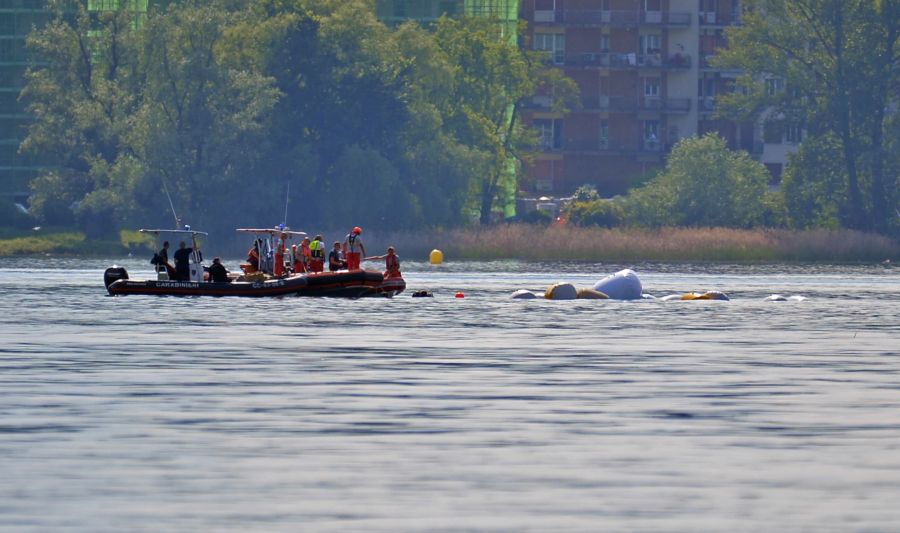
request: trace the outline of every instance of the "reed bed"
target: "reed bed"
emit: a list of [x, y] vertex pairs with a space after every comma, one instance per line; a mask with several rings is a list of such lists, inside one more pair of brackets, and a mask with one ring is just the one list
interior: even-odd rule
[[[553, 225], [506, 224], [482, 228], [393, 232], [367, 231], [363, 236], [369, 255], [383, 254], [387, 245], [394, 245], [404, 260], [427, 260], [431, 249], [440, 249], [448, 260], [495, 260], [514, 259], [536, 261], [564, 260], [618, 262], [650, 261], [669, 262], [763, 262], [782, 261], [805, 262], [874, 262], [900, 260], [900, 243], [887, 237], [848, 230], [818, 230], [796, 231], [777, 229], [744, 230], [721, 228], [604, 229]], [[83, 233], [61, 231], [42, 235], [31, 235], [0, 239], [0, 256], [58, 254], [87, 256], [100, 254], [111, 255], [139, 249], [149, 251], [155, 246], [144, 235], [121, 234], [121, 242], [86, 241]], [[230, 236], [218, 239], [203, 247], [206, 253], [226, 256], [243, 254], [248, 246], [245, 238]], [[322, 233], [331, 236], [325, 241], [343, 240], [343, 232], [335, 230]]]
[[848, 230], [819, 230], [797, 231], [774, 229], [745, 230], [722, 228], [603, 229], [566, 226], [547, 227], [523, 224], [510, 224], [490, 227], [421, 232], [372, 233], [365, 242], [393, 244], [406, 259], [427, 258], [431, 249], [438, 248], [449, 258], [463, 260], [486, 260], [515, 259], [541, 261], [556, 260], [573, 260], [619, 262], [628, 261], [726, 261], [749, 262], [784, 261], [832, 262], [873, 262], [900, 259], [900, 243], [883, 236]]

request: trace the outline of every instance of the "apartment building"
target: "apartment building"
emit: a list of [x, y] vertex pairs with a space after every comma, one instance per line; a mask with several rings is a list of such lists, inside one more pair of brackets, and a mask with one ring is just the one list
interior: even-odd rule
[[731, 147], [759, 154], [758, 129], [753, 123], [739, 124], [714, 117], [716, 96], [730, 90], [738, 73], [713, 67], [711, 60], [719, 49], [726, 45], [725, 28], [740, 23], [741, 0], [524, 0], [521, 15], [528, 23], [528, 47], [547, 52], [548, 62], [560, 68], [581, 87], [582, 109], [564, 115], [550, 111], [548, 97], [539, 95], [526, 103], [525, 119], [540, 131], [541, 153], [527, 171], [535, 191], [566, 195], [582, 184], [594, 184], [603, 195], [621, 194], [640, 177], [663, 165], [666, 155], [680, 138], [713, 131], [723, 136]]
[[32, 27], [41, 26], [49, 19], [50, 14], [46, 7], [44, 0], [0, 0], [0, 195], [23, 203], [28, 193], [28, 182], [37, 174], [37, 166], [36, 162], [18, 153], [18, 148], [24, 136], [29, 117], [17, 100], [24, 85], [24, 74], [28, 65], [28, 54], [25, 46], [26, 38]]
[[[28, 195], [28, 184], [38, 173], [41, 167], [48, 163], [19, 153], [19, 146], [25, 136], [30, 118], [18, 99], [25, 82], [24, 74], [33, 61], [26, 47], [26, 39], [32, 29], [41, 27], [51, 19], [52, 11], [47, 0], [0, 0], [0, 197], [7, 197], [23, 203]], [[135, 13], [138, 18], [147, 12], [148, 0], [86, 0], [86, 8], [95, 12], [123, 9]]]

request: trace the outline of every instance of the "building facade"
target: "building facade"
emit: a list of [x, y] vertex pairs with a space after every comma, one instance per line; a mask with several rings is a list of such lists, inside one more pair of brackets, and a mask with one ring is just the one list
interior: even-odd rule
[[37, 173], [37, 166], [35, 162], [19, 153], [18, 148], [23, 138], [29, 118], [18, 101], [19, 95], [25, 83], [24, 74], [29, 64], [26, 46], [26, 39], [33, 27], [41, 27], [50, 17], [50, 12], [46, 9], [44, 0], [0, 0], [0, 197], [12, 198], [23, 203], [28, 194], [28, 183]]
[[540, 132], [541, 153], [527, 170], [534, 191], [563, 195], [584, 184], [593, 184], [604, 197], [623, 193], [640, 178], [662, 166], [666, 155], [680, 138], [717, 131], [733, 149], [744, 149], [758, 157], [763, 149], [758, 126], [715, 118], [716, 96], [731, 90], [739, 73], [714, 67], [711, 60], [726, 43], [725, 28], [740, 23], [741, 0], [525, 0], [521, 15], [528, 23], [528, 47], [547, 52], [548, 60], [576, 81], [581, 90], [582, 108], [564, 115], [550, 111], [548, 98], [540, 95], [527, 102], [526, 120]]
[[[31, 157], [19, 153], [19, 146], [24, 138], [30, 118], [18, 99], [25, 82], [25, 72], [32, 62], [26, 47], [27, 35], [35, 28], [40, 28], [52, 18], [53, 14], [46, 0], [0, 0], [0, 197], [12, 198], [16, 201], [24, 203], [28, 195], [28, 183], [40, 172], [40, 162]], [[110, 11], [122, 9], [135, 13], [137, 22], [147, 12], [148, 0], [87, 0], [86, 6], [90, 12]]]

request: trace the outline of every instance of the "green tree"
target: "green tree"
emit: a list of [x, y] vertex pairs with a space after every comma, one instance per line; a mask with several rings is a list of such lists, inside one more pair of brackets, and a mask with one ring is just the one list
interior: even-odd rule
[[747, 2], [743, 25], [729, 29], [729, 47], [719, 55], [720, 64], [742, 68], [748, 73], [738, 82], [746, 89], [722, 98], [724, 107], [730, 114], [763, 115], [787, 120], [806, 127], [813, 136], [832, 134], [839, 140], [845, 176], [840, 214], [845, 225], [858, 229], [886, 230], [895, 216], [898, 200], [893, 175], [888, 174], [891, 154], [886, 150], [886, 126], [891, 119], [890, 104], [896, 101], [900, 69], [900, 0], [752, 0]]
[[676, 226], [723, 227], [747, 228], [762, 224], [766, 219], [768, 196], [768, 173], [764, 166], [754, 160], [744, 151], [730, 151], [723, 138], [711, 133], [702, 137], [682, 139], [674, 148], [663, 171], [655, 178], [642, 187], [634, 190], [622, 201], [625, 217], [631, 224], [657, 226], [667, 225]]
[[225, 50], [228, 29], [241, 20], [242, 13], [229, 11], [217, 2], [198, 1], [170, 6], [168, 10], [149, 18], [143, 32], [142, 66], [147, 78], [142, 92], [144, 99], [135, 120], [139, 127], [135, 129], [132, 150], [150, 171], [147, 177], [154, 186], [148, 189], [156, 193], [166, 185], [172, 192], [178, 209], [184, 212], [185, 220], [221, 231], [233, 229], [234, 224], [259, 224], [262, 217], [271, 216], [272, 205], [280, 205], [284, 184], [258, 172], [266, 158], [271, 114], [280, 96], [272, 78], [239, 64], [231, 64]]
[[624, 209], [617, 201], [598, 198], [591, 200], [573, 201], [568, 207], [564, 214], [564, 218], [569, 222], [581, 226], [597, 226], [610, 228], [620, 225], [624, 219]]
[[449, 79], [447, 105], [441, 112], [445, 125], [456, 140], [480, 155], [472, 157], [473, 166], [470, 192], [478, 201], [477, 211], [482, 225], [490, 222], [494, 203], [500, 195], [506, 196], [517, 189], [515, 162], [523, 160], [534, 143], [534, 138], [520, 123], [520, 100], [532, 95], [543, 86], [550, 85], [546, 93], [553, 95], [555, 108], [571, 104], [577, 99], [577, 89], [573, 81], [545, 66], [542, 55], [522, 50], [504, 32], [509, 30], [495, 19], [467, 17], [456, 19], [442, 17], [436, 27], [435, 40], [453, 68], [453, 76]]
[[[128, 117], [139, 107], [138, 97], [141, 80], [135, 56], [138, 42], [132, 19], [123, 13], [99, 13], [94, 24], [81, 3], [59, 2], [57, 6], [57, 16], [43, 30], [29, 36], [28, 45], [45, 67], [29, 70], [26, 76], [28, 82], [21, 97], [36, 117], [20, 150], [41, 155], [57, 168], [47, 171], [33, 182], [32, 210], [41, 220], [63, 222], [75, 215], [92, 235], [113, 231], [115, 217], [129, 201], [122, 193], [127, 185], [111, 179], [105, 169], [115, 166], [129, 129]], [[108, 190], [108, 194], [91, 196], [100, 189]], [[71, 23], [66, 18], [67, 11], [74, 13]]]
[[846, 166], [842, 162], [840, 141], [831, 134], [821, 137], [809, 138], [804, 141], [797, 153], [791, 155], [790, 160], [783, 177], [781, 188], [788, 221], [791, 226], [800, 229], [823, 227], [835, 230], [840, 227], [840, 207], [846, 203], [845, 196], [847, 189]]
[[[80, 222], [90, 235], [113, 232], [125, 223], [159, 223], [170, 220], [163, 188], [170, 189], [177, 209], [190, 223], [221, 227], [225, 213], [268, 212], [271, 188], [259, 188], [249, 179], [261, 154], [267, 114], [279, 96], [270, 80], [252, 71], [230, 68], [223, 63], [218, 49], [223, 31], [235, 15], [217, 3], [187, 2], [164, 12], [153, 12], [140, 24], [127, 11], [87, 14], [80, 2], [62, 4], [55, 20], [29, 37], [29, 45], [42, 60], [39, 67], [30, 70], [23, 97], [36, 118], [21, 149], [53, 157], [54, 166], [32, 182], [34, 211], [46, 219], [65, 218], [60, 212], [73, 206]], [[75, 10], [74, 22], [69, 22], [69, 10]]]
[[[264, 173], [285, 177], [296, 186], [293, 190], [303, 199], [325, 194], [342, 194], [322, 202], [298, 202], [295, 215], [306, 224], [334, 220], [334, 203], [357, 206], [364, 203], [366, 188], [401, 190], [396, 200], [404, 201], [410, 188], [405, 180], [398, 178], [396, 169], [401, 168], [405, 150], [401, 140], [410, 120], [408, 108], [408, 72], [391, 31], [375, 17], [372, 2], [364, 0], [327, 1], [307, 0], [264, 0], [250, 4], [249, 16], [230, 31], [227, 53], [237, 64], [254, 64], [273, 79], [282, 96], [274, 109], [269, 140], [272, 150]], [[393, 167], [387, 174], [357, 172], [361, 153], [371, 156], [371, 164], [380, 168]], [[388, 205], [381, 205], [386, 220], [401, 211], [415, 217], [416, 210], [397, 210]], [[355, 212], [343, 210], [347, 218], [339, 223], [349, 224]], [[357, 186], [348, 188], [351, 176], [341, 175], [349, 170]]]

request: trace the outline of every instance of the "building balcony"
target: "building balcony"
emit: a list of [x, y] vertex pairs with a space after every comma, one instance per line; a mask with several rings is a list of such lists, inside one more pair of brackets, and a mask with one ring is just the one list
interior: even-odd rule
[[588, 68], [603, 68], [619, 70], [636, 69], [648, 69], [681, 70], [689, 69], [691, 65], [691, 58], [688, 54], [678, 53], [666, 56], [660, 53], [641, 54], [635, 53], [616, 53], [602, 52], [592, 53], [569, 56], [565, 58], [565, 65], [570, 67], [577, 66]]
[[594, 138], [590, 139], [567, 139], [565, 143], [564, 150], [566, 152], [588, 153], [605, 152], [611, 150], [609, 140], [600, 138]]
[[623, 142], [617, 142], [604, 138], [593, 138], [591, 139], [566, 139], [562, 149], [563, 153], [576, 154], [600, 154], [626, 156], [642, 158], [650, 157], [650, 161], [656, 160], [665, 153], [667, 148], [663, 142], [651, 139], [642, 139], [636, 142], [627, 143]]
[[724, 26], [741, 25], [740, 11], [736, 11], [731, 13], [715, 12], [699, 12], [699, 26]]
[[692, 16], [687, 12], [649, 11], [630, 10], [624, 11], [602, 10], [589, 10], [535, 11], [534, 23], [561, 23], [574, 26], [616, 26], [620, 27], [643, 26], [690, 27]]
[[711, 54], [701, 54], [699, 66], [700, 66], [701, 70], [708, 71], [717, 71], [725, 73], [740, 73], [741, 69], [730, 67], [724, 67], [715, 65], [715, 54], [709, 53]]
[[688, 113], [691, 108], [691, 99], [687, 98], [636, 97], [625, 97], [598, 95], [582, 96], [582, 109], [586, 111], [607, 112], [631, 112], [646, 111], [664, 113]]
[[550, 96], [540, 95], [536, 95], [531, 97], [520, 100], [519, 104], [522, 109], [535, 110], [549, 110], [551, 107], [551, 100]]
[[686, 113], [690, 111], [691, 107], [691, 98], [671, 98], [649, 97], [640, 98], [639, 105], [640, 111], [656, 111], [664, 113]]

